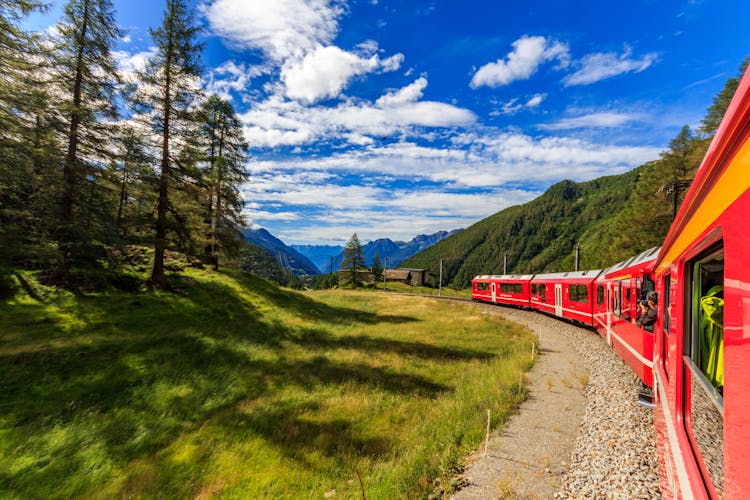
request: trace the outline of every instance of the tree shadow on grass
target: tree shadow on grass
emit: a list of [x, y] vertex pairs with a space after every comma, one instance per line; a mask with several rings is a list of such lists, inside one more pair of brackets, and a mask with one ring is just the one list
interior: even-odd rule
[[495, 358], [498, 354], [466, 348], [438, 346], [421, 342], [404, 341], [366, 336], [367, 335], [334, 336], [324, 330], [305, 330], [301, 335], [289, 339], [302, 347], [329, 351], [333, 349], [351, 349], [368, 352], [382, 352], [393, 353], [404, 356], [413, 356], [418, 358], [442, 361], [487, 360]]
[[[0, 475], [0, 494], [15, 491], [31, 497], [82, 495], [106, 480], [108, 468], [116, 468], [157, 455], [180, 436], [193, 431], [241, 403], [282, 396], [286, 390], [311, 393], [326, 387], [352, 386], [412, 397], [432, 399], [453, 388], [413, 374], [357, 362], [337, 360], [331, 349], [354, 349], [369, 353], [378, 351], [439, 360], [487, 359], [485, 353], [368, 337], [336, 338], [321, 330], [291, 329], [277, 320], [270, 320], [228, 286], [202, 283], [199, 290], [187, 291], [178, 300], [172, 295], [150, 293], [76, 297], [76, 306], [82, 313], [74, 331], [63, 332], [61, 313], [44, 305], [25, 305], [12, 313], [18, 318], [34, 318], [27, 336], [22, 321], [11, 321], [14, 331], [0, 336], [0, 420], [5, 444], [0, 443], [0, 465], [14, 473]], [[288, 433], [298, 429], [299, 450], [289, 452], [303, 457], [314, 447], [322, 446], [329, 455], [378, 456], [388, 450], [388, 440], [357, 436], [350, 422], [337, 418], [316, 422], [300, 417], [303, 408], [284, 411], [273, 409], [245, 416], [246, 424], [272, 443], [291, 443]], [[339, 315], [345, 320], [365, 323], [413, 321], [407, 317], [387, 316], [324, 305], [298, 294], [281, 291], [282, 302], [295, 304], [298, 311], [322, 316]], [[302, 359], [287, 356], [288, 343], [304, 348]], [[273, 425], [278, 418], [281, 430]]]

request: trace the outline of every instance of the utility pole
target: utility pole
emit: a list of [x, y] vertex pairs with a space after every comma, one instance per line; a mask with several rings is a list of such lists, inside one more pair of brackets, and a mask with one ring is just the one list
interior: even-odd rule
[[575, 249], [576, 253], [575, 254], [575, 271], [578, 271], [579, 269], [580, 246], [580, 243], [577, 243]]
[[504, 254], [503, 267], [503, 275], [506, 275], [507, 273], [507, 250]]
[[439, 283], [439, 296], [443, 295], [442, 294], [442, 283], [443, 265], [443, 261], [441, 258], [440, 262], [440, 266]]

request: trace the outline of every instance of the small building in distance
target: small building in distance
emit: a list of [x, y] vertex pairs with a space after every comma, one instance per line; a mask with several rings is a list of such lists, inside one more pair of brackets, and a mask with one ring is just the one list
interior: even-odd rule
[[414, 286], [423, 286], [432, 283], [431, 276], [428, 270], [424, 269], [402, 268], [397, 268], [393, 269], [385, 269], [385, 277], [386, 281], [399, 282]]

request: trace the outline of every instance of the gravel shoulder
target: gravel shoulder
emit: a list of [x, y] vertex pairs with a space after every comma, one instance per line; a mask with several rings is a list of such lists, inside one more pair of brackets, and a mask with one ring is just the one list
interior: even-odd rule
[[660, 498], [659, 482], [651, 411], [636, 405], [641, 384], [628, 368], [596, 333], [536, 313], [486, 305], [477, 305], [489, 314], [499, 314], [512, 321], [525, 325], [540, 338], [541, 353], [527, 377], [530, 394], [517, 413], [507, 421], [499, 434], [491, 435], [486, 455], [483, 446], [466, 459], [469, 465], [462, 477], [465, 486], [451, 497], [455, 499], [516, 498], [520, 499], [553, 498]]

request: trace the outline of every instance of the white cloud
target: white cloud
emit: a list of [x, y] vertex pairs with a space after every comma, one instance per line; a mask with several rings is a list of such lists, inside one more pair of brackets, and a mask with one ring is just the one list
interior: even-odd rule
[[[345, 51], [335, 46], [328, 46], [318, 48], [305, 56], [301, 61], [291, 60], [284, 64], [281, 71], [281, 79], [286, 87], [286, 96], [307, 103], [313, 103], [321, 99], [331, 97], [337, 97], [353, 77], [382, 69], [389, 72], [398, 68], [403, 57], [401, 54], [382, 60], [375, 54], [368, 57], [363, 57], [354, 53]], [[364, 49], [373, 51], [372, 46], [368, 44]], [[377, 44], [373, 48], [377, 51]]]
[[485, 85], [491, 87], [506, 85], [514, 81], [528, 79], [536, 72], [540, 65], [557, 59], [560, 67], [566, 67], [569, 62], [569, 49], [567, 45], [538, 35], [534, 37], [524, 36], [513, 42], [513, 50], [503, 59], [499, 59], [495, 62], [484, 65], [474, 74], [470, 84], [473, 89]]
[[345, 102], [333, 107], [319, 106], [306, 106], [299, 102], [285, 100], [277, 95], [254, 105], [252, 109], [240, 115], [245, 127], [246, 138], [253, 147], [271, 147], [309, 144], [322, 140], [341, 139], [360, 144], [370, 142], [363, 137], [372, 136], [384, 137], [411, 131], [414, 127], [427, 127], [434, 128], [467, 126], [476, 122], [476, 117], [471, 111], [451, 105], [432, 101], [414, 101], [426, 84], [426, 80], [419, 79], [411, 85], [382, 97], [378, 104], [354, 101]]
[[577, 71], [567, 76], [563, 80], [564, 86], [587, 85], [622, 74], [632, 72], [638, 73], [643, 71], [648, 68], [658, 60], [658, 54], [654, 53], [645, 54], [641, 59], [631, 59], [632, 51], [629, 47], [626, 47], [623, 53], [619, 55], [613, 52], [599, 53], [595, 53], [584, 56], [576, 65], [580, 67]]
[[421, 77], [411, 84], [396, 91], [390, 92], [382, 96], [376, 101], [376, 105], [382, 108], [391, 107], [413, 102], [420, 100], [427, 85], [427, 78]]
[[228, 60], [219, 66], [210, 70], [205, 79], [205, 87], [207, 92], [218, 94], [227, 99], [231, 98], [230, 91], [241, 93], [247, 91], [250, 87], [252, 79], [267, 73], [268, 69], [262, 66], [253, 66], [242, 63], [238, 64], [231, 60]]
[[546, 94], [536, 94], [528, 100], [525, 105], [525, 106], [529, 108], [533, 108], [539, 106], [544, 99], [546, 98]]
[[618, 127], [630, 122], [640, 119], [642, 115], [634, 114], [607, 112], [598, 112], [576, 117], [562, 119], [552, 123], [539, 125], [538, 128], [544, 130], [564, 130], [582, 128], [595, 128]]
[[239, 48], [260, 50], [273, 61], [281, 62], [289, 58], [299, 58], [321, 46], [330, 45], [339, 29], [338, 20], [346, 9], [345, 2], [340, 0], [217, 0], [209, 4], [202, 4], [201, 9], [213, 30], [231, 45]]
[[546, 97], [546, 94], [536, 94], [524, 102], [519, 102], [519, 98], [514, 98], [504, 103], [497, 109], [490, 112], [490, 116], [513, 115], [525, 109], [532, 109], [538, 107]]
[[151, 47], [147, 50], [134, 53], [130, 53], [126, 51], [113, 51], [112, 55], [119, 71], [126, 79], [132, 78], [135, 74], [137, 72], [145, 70], [147, 62], [157, 53], [157, 47]]

